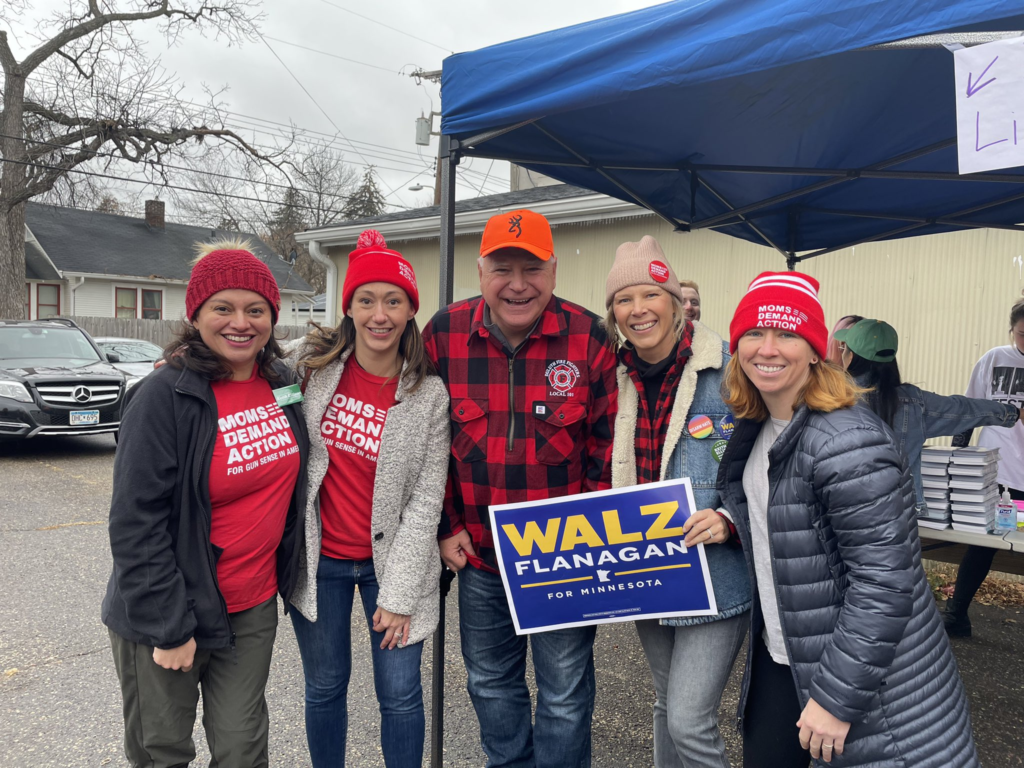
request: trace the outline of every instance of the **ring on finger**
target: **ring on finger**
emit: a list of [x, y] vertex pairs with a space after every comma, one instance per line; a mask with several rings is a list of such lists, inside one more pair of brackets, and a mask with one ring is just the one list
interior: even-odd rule
[[714, 533], [712, 531], [710, 527], [706, 530], [709, 539], [710, 539], [714, 537]]

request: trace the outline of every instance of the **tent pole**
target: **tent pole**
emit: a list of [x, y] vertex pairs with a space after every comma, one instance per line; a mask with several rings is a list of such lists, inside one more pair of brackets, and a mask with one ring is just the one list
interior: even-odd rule
[[[749, 219], [740, 213], [738, 217], [741, 221], [733, 223], [745, 223], [768, 245], [772, 247], [789, 260], [791, 255], [771, 239]], [[735, 210], [731, 203], [711, 186], [705, 178], [699, 178], [699, 183], [707, 189], [718, 201], [731, 210]]]
[[1017, 201], [1024, 200], [1024, 192], [1022, 192], [965, 209], [958, 210], [946, 216], [936, 218], [928, 221], [912, 223], [906, 226], [884, 232], [843, 245], [821, 249], [797, 258], [801, 261], [859, 245], [884, 239], [893, 238], [908, 232], [931, 224], [971, 215], [992, 208]]
[[[441, 179], [439, 300], [440, 308], [444, 308], [453, 302], [454, 282], [454, 257], [455, 235], [454, 228], [456, 177], [456, 166], [459, 160], [458, 141], [443, 133], [440, 138], [439, 158]], [[430, 768], [443, 768], [444, 689], [446, 616], [446, 598], [455, 574], [443, 566], [440, 588], [439, 622], [433, 638], [432, 659], [430, 754]]]
[[584, 156], [560, 139], [538, 122], [534, 122], [534, 127], [563, 149], [594, 170], [606, 180], [630, 196], [636, 203], [657, 215], [676, 230], [688, 231], [689, 227], [685, 222], [681, 222], [666, 214], [658, 209], [626, 184], [615, 178], [602, 167]]
[[730, 220], [755, 211], [837, 184], [859, 179], [859, 171], [877, 171], [915, 159], [949, 147], [956, 145], [956, 138], [951, 138], [920, 149], [911, 151], [866, 167], [862, 169], [851, 169], [843, 171], [843, 175], [828, 179], [742, 207], [698, 222], [691, 222], [691, 230], [713, 227], [725, 223], [737, 223]]

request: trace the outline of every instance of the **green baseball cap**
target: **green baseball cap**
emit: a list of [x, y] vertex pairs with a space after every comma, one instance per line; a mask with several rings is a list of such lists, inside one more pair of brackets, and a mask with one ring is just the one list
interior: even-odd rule
[[884, 321], [873, 319], [864, 319], [849, 328], [836, 331], [834, 335], [835, 339], [846, 344], [847, 348], [858, 356], [874, 362], [890, 362], [895, 359], [898, 347], [898, 335], [894, 328]]

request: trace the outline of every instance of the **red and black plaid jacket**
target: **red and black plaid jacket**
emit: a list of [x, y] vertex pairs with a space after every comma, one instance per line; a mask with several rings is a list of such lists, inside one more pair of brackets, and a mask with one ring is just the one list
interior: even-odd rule
[[687, 321], [680, 342], [676, 349], [676, 357], [666, 372], [653, 414], [648, 412], [648, 403], [643, 382], [635, 363], [635, 351], [624, 346], [620, 348], [620, 358], [638, 392], [638, 403], [634, 442], [637, 471], [637, 484], [645, 484], [661, 480], [662, 451], [665, 444], [679, 379], [690, 354], [694, 326]]
[[437, 313], [422, 331], [426, 350], [450, 393], [452, 422], [451, 468], [439, 535], [443, 539], [467, 528], [478, 557], [477, 567], [497, 570], [487, 506], [539, 500], [610, 488], [612, 433], [617, 409], [616, 360], [596, 314], [553, 296], [530, 336], [511, 358], [483, 324], [484, 300], [479, 297], [456, 303]]

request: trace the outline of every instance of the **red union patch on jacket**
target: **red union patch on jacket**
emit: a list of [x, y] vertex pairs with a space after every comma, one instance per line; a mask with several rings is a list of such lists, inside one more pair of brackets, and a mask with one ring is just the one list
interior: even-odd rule
[[567, 360], [556, 360], [548, 365], [546, 369], [545, 374], [549, 384], [556, 394], [564, 394], [573, 389], [579, 378], [579, 369], [575, 364]]
[[776, 328], [793, 331], [798, 330], [800, 326], [808, 320], [808, 316], [798, 309], [787, 305], [775, 304], [759, 305], [758, 310], [756, 327], [765, 328]]

